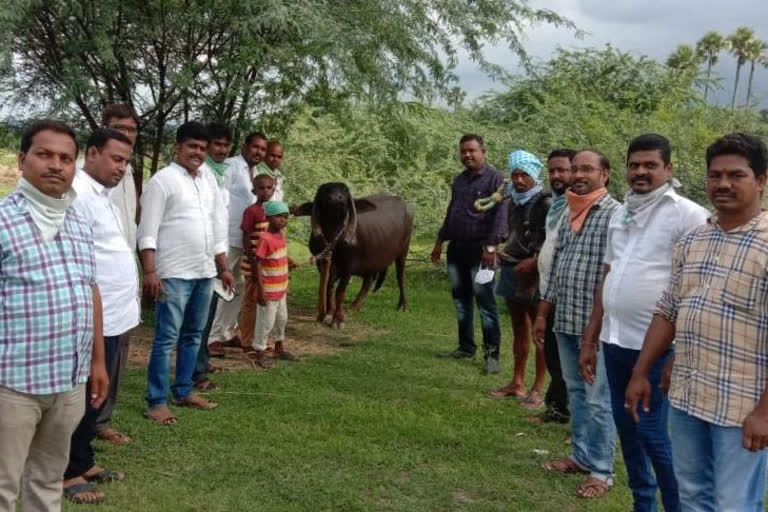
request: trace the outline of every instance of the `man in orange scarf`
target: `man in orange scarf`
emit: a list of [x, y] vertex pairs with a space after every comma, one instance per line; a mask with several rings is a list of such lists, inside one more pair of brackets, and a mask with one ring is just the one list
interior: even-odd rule
[[583, 150], [574, 156], [571, 164], [572, 186], [566, 193], [570, 221], [561, 224], [553, 259], [551, 277], [540, 303], [534, 326], [534, 339], [543, 344], [549, 314], [556, 303], [553, 329], [557, 338], [562, 371], [568, 392], [572, 427], [572, 457], [544, 463], [544, 469], [561, 473], [584, 473], [589, 475], [576, 492], [586, 498], [602, 497], [613, 485], [616, 431], [613, 419], [604, 361], [601, 352], [598, 358], [593, 383], [584, 382], [580, 372], [579, 358], [583, 332], [588, 323], [592, 309], [594, 294], [600, 282], [610, 218], [620, 204], [609, 195], [605, 187], [609, 179], [611, 170], [610, 161], [601, 153], [594, 150]]

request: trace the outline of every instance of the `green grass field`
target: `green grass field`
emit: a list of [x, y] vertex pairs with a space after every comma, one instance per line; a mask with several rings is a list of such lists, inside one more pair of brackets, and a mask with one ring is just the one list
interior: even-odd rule
[[[97, 461], [112, 469], [127, 472], [126, 481], [103, 487], [108, 501], [92, 509], [151, 511], [315, 511], [518, 511], [613, 511], [631, 508], [624, 469], [619, 464], [616, 488], [605, 498], [588, 504], [573, 494], [581, 478], [553, 476], [540, 469], [541, 458], [533, 450], [548, 450], [552, 456], [568, 455], [566, 426], [535, 426], [523, 420], [526, 414], [514, 401], [498, 401], [483, 397], [485, 392], [504, 383], [511, 371], [509, 317], [503, 316], [502, 376], [482, 375], [480, 357], [471, 362], [436, 359], [435, 352], [454, 348], [455, 321], [445, 274], [419, 263], [409, 269], [410, 312], [395, 312], [396, 286], [391, 275], [380, 292], [371, 296], [361, 313], [347, 323], [347, 333], [375, 333], [353, 344], [333, 342], [338, 333], [329, 329], [321, 334], [340, 347], [334, 354], [308, 357], [298, 363], [284, 363], [265, 373], [242, 371], [213, 376], [223, 389], [210, 395], [220, 406], [214, 411], [195, 411], [176, 408], [181, 423], [174, 427], [159, 427], [142, 418], [145, 372], [132, 370], [123, 385], [115, 424], [134, 438], [133, 444], [117, 447], [97, 442]], [[311, 312], [317, 279], [313, 269], [304, 267], [291, 280], [292, 312]], [[66, 505], [65, 510], [83, 510], [83, 506]], [[301, 335], [292, 327], [288, 335]]]

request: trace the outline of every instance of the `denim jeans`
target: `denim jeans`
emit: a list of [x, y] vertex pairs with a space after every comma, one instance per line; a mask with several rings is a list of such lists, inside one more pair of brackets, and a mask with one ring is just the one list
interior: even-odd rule
[[567, 387], [572, 429], [572, 460], [588, 471], [593, 477], [612, 482], [614, 471], [615, 447], [616, 430], [611, 412], [611, 404], [605, 368], [604, 351], [598, 352], [595, 382], [590, 386], [584, 381], [580, 373], [578, 362], [582, 336], [555, 332], [558, 342], [558, 346], [563, 376]]
[[175, 380], [171, 390], [175, 400], [182, 400], [190, 394], [193, 386], [192, 376], [195, 368], [203, 330], [207, 321], [212, 293], [212, 279], [162, 279], [164, 292], [156, 305], [156, 327], [152, 350], [147, 371], [148, 384], [147, 401], [150, 408], [167, 403], [168, 385], [171, 350], [175, 344], [177, 349]]
[[658, 507], [656, 497], [657, 485], [661, 492], [665, 512], [680, 512], [680, 506], [677, 482], [673, 468], [672, 451], [668, 428], [669, 403], [664, 393], [659, 387], [663, 371], [671, 355], [670, 350], [653, 365], [648, 377], [652, 393], [649, 413], [639, 410], [640, 423], [635, 423], [624, 406], [626, 388], [631, 378], [634, 366], [641, 351], [623, 348], [613, 344], [603, 343], [606, 371], [610, 390], [614, 421], [616, 425], [634, 500], [634, 512], [658, 512]]
[[219, 301], [217, 296], [212, 296], [211, 303], [209, 310], [208, 317], [201, 337], [201, 341], [198, 353], [195, 370], [193, 374], [193, 382], [196, 383], [205, 379], [207, 380], [210, 357], [208, 349], [208, 340]]
[[474, 280], [481, 264], [482, 247], [474, 245], [463, 245], [452, 242], [448, 244], [447, 255], [447, 267], [452, 289], [452, 296], [456, 310], [458, 325], [459, 348], [465, 352], [473, 355], [476, 351], [476, 345], [474, 339], [474, 301], [476, 301], [480, 312], [483, 337], [483, 345], [486, 356], [498, 358], [499, 353], [500, 331], [497, 308], [494, 293], [494, 281], [481, 285], [476, 284]]
[[766, 487], [766, 462], [768, 454], [765, 450], [754, 453], [742, 448], [742, 428], [719, 426], [699, 419], [673, 406], [670, 410], [670, 428], [675, 470], [678, 481], [682, 512], [763, 512]]

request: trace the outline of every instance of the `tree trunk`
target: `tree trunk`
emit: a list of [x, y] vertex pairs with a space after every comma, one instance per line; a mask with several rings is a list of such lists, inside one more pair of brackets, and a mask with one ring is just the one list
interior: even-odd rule
[[712, 60], [711, 56], [708, 60], [708, 65], [707, 69], [705, 87], [704, 100], [706, 103], [708, 94], [709, 86], [711, 76]]
[[748, 110], [750, 107], [750, 102], [752, 94], [753, 81], [754, 77], [755, 67], [756, 62], [753, 59], [751, 62], [749, 77], [748, 82], [748, 87], [746, 99], [745, 106]]
[[741, 68], [743, 64], [740, 61], [738, 64], [737, 62], [737, 67], [735, 81], [733, 89], [731, 105], [731, 109], [735, 109], [735, 104], [736, 98], [739, 82]]

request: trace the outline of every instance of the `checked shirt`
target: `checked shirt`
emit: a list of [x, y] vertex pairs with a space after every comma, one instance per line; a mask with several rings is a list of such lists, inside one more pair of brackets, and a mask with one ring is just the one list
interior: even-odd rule
[[675, 361], [669, 395], [672, 405], [695, 417], [720, 426], [741, 426], [745, 418], [754, 408], [768, 381], [768, 277], [768, 212], [763, 212], [745, 225], [727, 232], [721, 229], [715, 217], [680, 240], [674, 252], [671, 278], [657, 305], [656, 313], [676, 325]]
[[86, 382], [90, 372], [93, 329], [92, 286], [95, 282], [95, 260], [92, 230], [70, 207], [57, 235], [49, 244], [43, 242], [39, 231], [26, 207], [26, 198], [17, 191], [0, 200], [0, 385], [21, 393], [36, 394], [51, 394], [69, 391], [78, 385]]
[[552, 269], [548, 286], [542, 299], [556, 306], [553, 330], [560, 333], [581, 336], [591, 314], [595, 290], [600, 283], [607, 240], [609, 222], [619, 203], [607, 194], [592, 206], [581, 230], [577, 234], [572, 231], [568, 212], [563, 213], [564, 219], [560, 227], [553, 257]]

